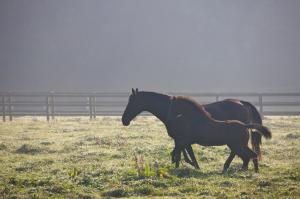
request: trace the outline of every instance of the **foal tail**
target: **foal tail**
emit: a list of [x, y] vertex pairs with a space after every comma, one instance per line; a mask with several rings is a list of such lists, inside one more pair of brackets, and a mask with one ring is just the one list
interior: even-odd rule
[[267, 139], [271, 139], [272, 138], [272, 134], [270, 130], [266, 127], [262, 125], [258, 124], [245, 124], [245, 127], [249, 129], [254, 129], [258, 131], [261, 135]]

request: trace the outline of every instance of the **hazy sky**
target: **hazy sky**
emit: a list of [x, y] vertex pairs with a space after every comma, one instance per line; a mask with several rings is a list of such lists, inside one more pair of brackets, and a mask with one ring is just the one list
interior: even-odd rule
[[0, 0], [0, 91], [23, 91], [128, 91], [132, 87], [138, 87], [143, 90], [212, 92], [229, 91], [278, 91], [283, 92], [300, 91], [300, 0], [196, 0], [192, 1], [182, 0], [84, 0]]

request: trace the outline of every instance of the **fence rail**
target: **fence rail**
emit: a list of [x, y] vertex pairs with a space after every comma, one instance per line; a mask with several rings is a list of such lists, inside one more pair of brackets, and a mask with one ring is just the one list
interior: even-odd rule
[[[1, 102], [1, 112], [3, 121], [7, 120], [12, 121], [13, 117], [22, 116], [45, 116], [47, 120], [53, 119], [57, 116], [89, 116], [91, 119], [101, 115], [121, 115], [127, 103], [128, 97], [130, 93], [122, 92], [113, 93], [105, 92], [0, 92]], [[228, 98], [244, 99], [254, 104], [262, 115], [300, 115], [300, 93], [168, 93], [171, 95], [185, 95], [194, 97], [203, 103], [208, 103]]]

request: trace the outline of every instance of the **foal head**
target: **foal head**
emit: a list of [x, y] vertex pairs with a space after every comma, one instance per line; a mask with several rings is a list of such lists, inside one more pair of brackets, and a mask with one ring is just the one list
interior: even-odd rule
[[142, 110], [142, 100], [138, 99], [140, 98], [139, 94], [138, 89], [132, 89], [132, 93], [129, 97], [128, 103], [124, 112], [122, 116], [122, 122], [124, 126], [128, 126], [133, 118], [135, 118]]

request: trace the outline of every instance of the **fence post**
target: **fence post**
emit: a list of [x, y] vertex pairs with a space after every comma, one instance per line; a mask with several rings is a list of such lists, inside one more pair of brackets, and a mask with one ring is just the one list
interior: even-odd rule
[[11, 95], [9, 92], [8, 97], [8, 107], [9, 121], [12, 121], [12, 110], [11, 99]]
[[92, 96], [90, 96], [88, 97], [89, 103], [89, 114], [91, 120], [93, 116], [93, 112], [92, 101]]
[[3, 95], [2, 98], [2, 110], [3, 122], [7, 121], [6, 120], [6, 112], [5, 108], [6, 110], [5, 101], [5, 95]]
[[54, 92], [51, 92], [50, 100], [51, 114], [51, 118], [53, 121], [55, 116], [54, 101]]
[[96, 116], [96, 105], [95, 107], [96, 98], [97, 97], [93, 96], [93, 117], [95, 120]]
[[50, 116], [49, 118], [49, 94], [47, 94], [46, 99], [46, 118], [49, 123]]
[[262, 117], [263, 117], [263, 100], [262, 102], [263, 98], [262, 100], [262, 94], [259, 94], [259, 111]]

